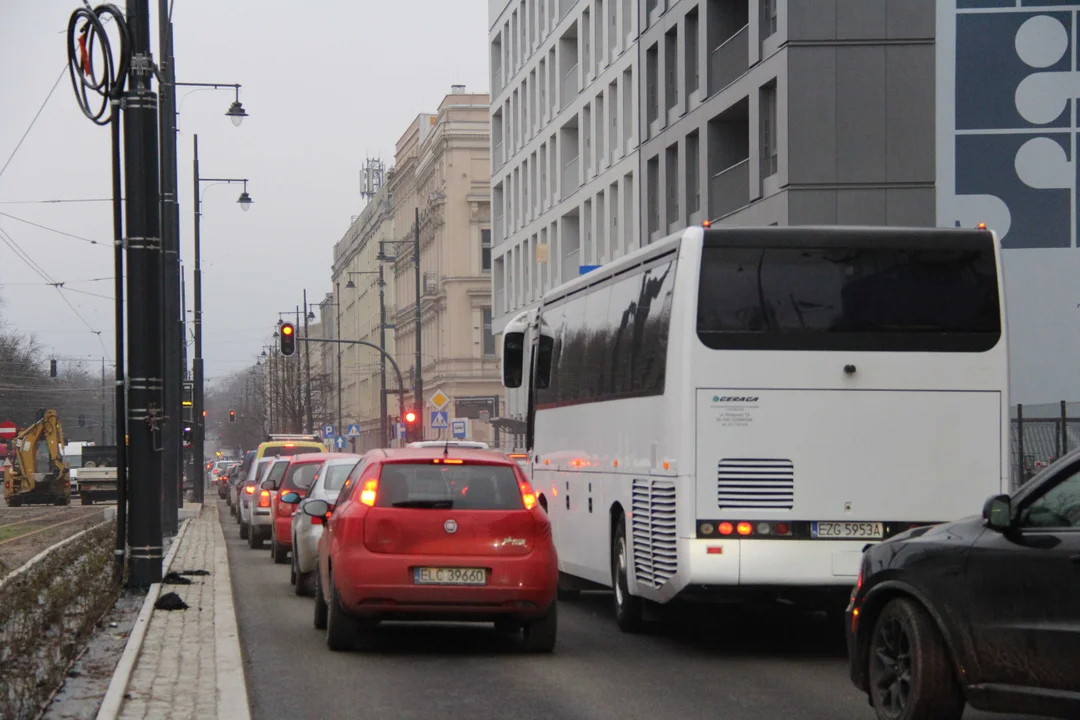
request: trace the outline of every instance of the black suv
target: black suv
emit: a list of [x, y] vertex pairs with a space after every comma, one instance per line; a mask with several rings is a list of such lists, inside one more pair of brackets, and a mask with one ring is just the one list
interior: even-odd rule
[[982, 516], [911, 530], [867, 549], [847, 613], [847, 639], [851, 679], [867, 696], [880, 720], [960, 720], [966, 703], [980, 710], [1080, 718], [1080, 449], [1064, 456], [1011, 495], [992, 496], [985, 504]]

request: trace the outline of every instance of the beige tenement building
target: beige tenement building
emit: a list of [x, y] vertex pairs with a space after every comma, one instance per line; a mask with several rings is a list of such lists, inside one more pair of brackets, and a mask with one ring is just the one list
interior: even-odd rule
[[[388, 325], [385, 342], [404, 373], [406, 406], [414, 404], [416, 286], [413, 259], [416, 211], [420, 216], [422, 343], [425, 439], [451, 438], [451, 428], [433, 428], [429, 399], [439, 390], [450, 399], [445, 408], [447, 420], [466, 419], [470, 438], [493, 442], [493, 428], [481, 418], [499, 416], [501, 389], [494, 337], [491, 331], [490, 163], [489, 96], [469, 93], [456, 85], [434, 114], [419, 114], [396, 143], [395, 167], [387, 173], [386, 182], [335, 248], [333, 279], [342, 317], [340, 337], [354, 336], [378, 344], [378, 270], [382, 264]], [[365, 450], [378, 445], [380, 368], [377, 351], [359, 347], [342, 350], [343, 392], [343, 421], [360, 423], [363, 434], [355, 449]], [[396, 377], [387, 365], [388, 414], [399, 416]]]

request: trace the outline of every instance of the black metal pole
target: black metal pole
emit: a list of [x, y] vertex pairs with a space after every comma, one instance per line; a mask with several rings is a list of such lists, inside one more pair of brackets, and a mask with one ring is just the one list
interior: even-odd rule
[[[303, 434], [304, 415], [301, 374], [300, 355], [297, 354], [295, 372], [293, 380], [295, 387], [295, 396], [296, 406], [295, 425], [297, 429], [295, 432], [299, 434]], [[300, 310], [298, 305], [295, 311], [295, 323], [294, 328], [298, 329], [300, 326]]]
[[162, 272], [163, 310], [163, 341], [164, 371], [163, 400], [165, 409], [162, 430], [162, 526], [164, 535], [173, 536], [178, 530], [178, 509], [180, 502], [182, 478], [182, 372], [180, 364], [181, 354], [175, 324], [180, 312], [179, 287], [179, 225], [177, 187], [177, 161], [175, 123], [175, 68], [173, 54], [172, 27], [169, 16], [169, 0], [158, 0], [160, 68], [163, 80], [159, 86], [160, 100], [159, 128], [161, 169]]
[[123, 206], [120, 104], [118, 99], [113, 101], [111, 123], [114, 244], [114, 292], [115, 358], [114, 419], [116, 446], [117, 486], [116, 537], [114, 553], [115, 574], [118, 582], [123, 578], [126, 558], [127, 538], [127, 500], [128, 496], [126, 408], [124, 291], [125, 287], [124, 258]]
[[[311, 374], [310, 356], [306, 342], [303, 349], [304, 351], [305, 367], [307, 419], [308, 432], [314, 432], [313, 410], [312, 405]], [[307, 297], [306, 288], [303, 292], [304, 308], [304, 334], [305, 338], [309, 338], [309, 326]]]
[[380, 348], [382, 352], [380, 367], [380, 377], [381, 381], [380, 392], [381, 441], [381, 447], [388, 447], [390, 442], [386, 376], [386, 315], [384, 269], [380, 263], [378, 274], [379, 278], [380, 330]]
[[417, 426], [418, 440], [423, 440], [425, 425], [423, 410], [424, 406], [423, 391], [422, 352], [422, 324], [421, 301], [423, 289], [421, 285], [422, 280], [420, 262], [420, 219], [419, 208], [415, 208], [414, 259], [415, 281], [416, 285], [415, 298], [416, 302], [415, 313], [415, 358], [416, 372], [414, 405], [417, 416]]
[[[337, 423], [339, 428], [343, 428], [342, 405], [342, 374], [341, 351], [339, 346], [337, 353]], [[335, 339], [340, 339], [341, 335], [341, 323], [340, 282], [335, 282], [336, 318]]]
[[202, 503], [204, 499], [205, 474], [203, 466], [205, 459], [204, 437], [205, 433], [202, 340], [202, 290], [201, 267], [201, 231], [200, 226], [201, 210], [198, 149], [197, 135], [193, 136], [193, 161], [194, 253], [194, 344], [193, 367], [193, 475], [191, 479], [196, 503]]
[[161, 440], [162, 398], [162, 289], [160, 285], [162, 258], [158, 155], [157, 95], [151, 90], [150, 28], [148, 0], [130, 0], [127, 5], [127, 16], [132, 48], [131, 89], [124, 103], [126, 216], [128, 257], [130, 400], [128, 411], [131, 446], [131, 563], [128, 583], [131, 588], [146, 588], [162, 579], [161, 459], [157, 452]]
[[103, 446], [107, 445], [106, 428], [106, 400], [105, 362], [105, 358], [102, 356], [101, 371], [101, 442]]

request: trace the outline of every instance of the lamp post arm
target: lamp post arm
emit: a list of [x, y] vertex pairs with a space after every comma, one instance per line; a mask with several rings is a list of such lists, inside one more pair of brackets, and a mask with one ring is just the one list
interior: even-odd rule
[[398, 380], [399, 409], [403, 411], [404, 407], [404, 386], [402, 374], [398, 365], [392, 356], [376, 344], [369, 341], [350, 339], [299, 338], [301, 342], [337, 344], [356, 344], [366, 346], [376, 350], [390, 363], [394, 370]]

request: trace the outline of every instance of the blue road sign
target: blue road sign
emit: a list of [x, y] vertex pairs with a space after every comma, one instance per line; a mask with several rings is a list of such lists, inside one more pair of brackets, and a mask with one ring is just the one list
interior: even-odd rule
[[452, 430], [452, 436], [455, 438], [464, 439], [467, 435], [467, 422], [463, 419], [454, 419], [451, 424]]
[[579, 275], [583, 275], [602, 267], [601, 265], [580, 265], [579, 268]]
[[443, 410], [431, 411], [431, 425], [432, 429], [445, 429], [449, 427], [448, 411]]
[[406, 428], [405, 423], [399, 422], [395, 426], [395, 439], [400, 440], [404, 440], [406, 436]]
[[322, 431], [324, 438], [329, 438], [335, 435], [335, 429], [332, 424], [328, 424], [323, 426]]
[[334, 439], [334, 446], [339, 450], [343, 450], [346, 444], [346, 440], [345, 437], [341, 436], [336, 436]]
[[358, 424], [350, 424], [348, 427], [347, 436], [351, 438], [352, 437], [359, 437], [361, 433], [360, 429]]

